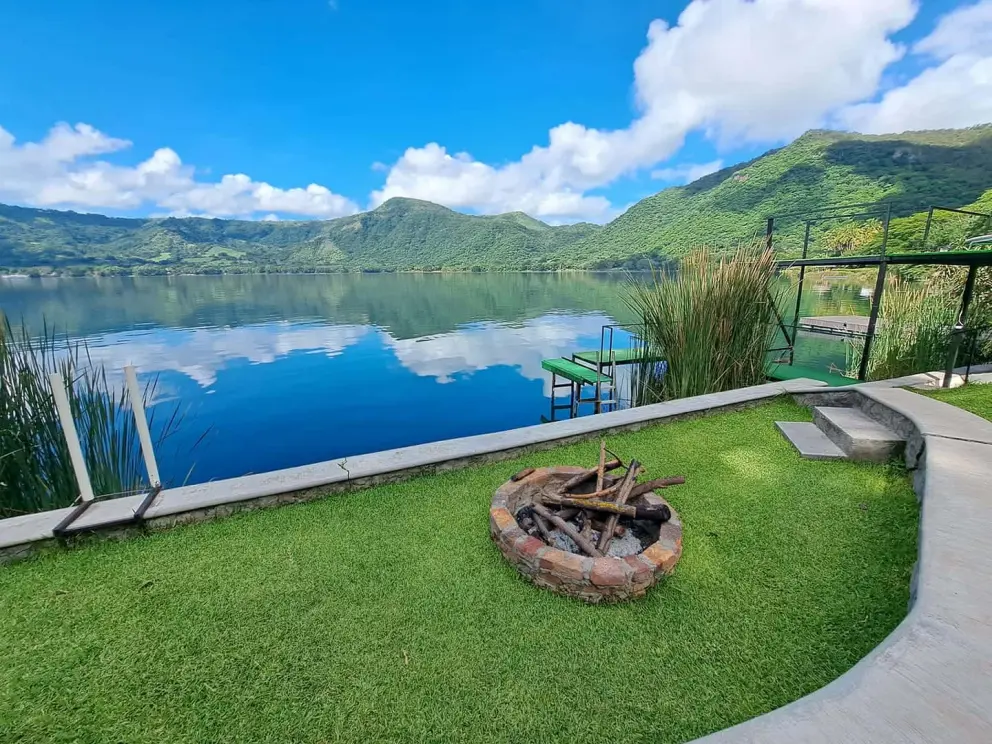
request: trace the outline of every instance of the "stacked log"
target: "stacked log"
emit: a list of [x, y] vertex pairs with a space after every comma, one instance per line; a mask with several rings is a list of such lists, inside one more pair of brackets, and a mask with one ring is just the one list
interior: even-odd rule
[[[624, 536], [634, 523], [660, 526], [672, 518], [671, 509], [666, 504], [633, 503], [650, 492], [683, 484], [686, 480], [681, 476], [654, 479], [638, 483], [645, 470], [635, 458], [624, 464], [619, 456], [607, 461], [605, 441], [601, 443], [598, 466], [583, 471], [564, 481], [543, 486], [533, 494], [532, 503], [518, 509], [516, 519], [523, 530], [547, 545], [561, 548], [561, 541], [555, 537], [565, 536], [576, 548], [576, 552], [595, 558], [608, 556], [613, 539]], [[533, 468], [511, 477], [515, 482], [527, 477]], [[622, 478], [609, 475], [623, 470]]]

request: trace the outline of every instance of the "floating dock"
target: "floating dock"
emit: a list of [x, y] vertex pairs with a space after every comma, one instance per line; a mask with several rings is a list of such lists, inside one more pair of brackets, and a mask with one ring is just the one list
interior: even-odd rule
[[804, 331], [845, 336], [866, 336], [868, 331], [870, 320], [869, 316], [841, 316], [826, 316], [804, 317], [799, 320], [798, 326], [800, 331]]

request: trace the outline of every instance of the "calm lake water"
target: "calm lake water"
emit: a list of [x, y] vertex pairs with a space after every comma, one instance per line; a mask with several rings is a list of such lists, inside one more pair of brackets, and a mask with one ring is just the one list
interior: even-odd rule
[[[602, 325], [633, 320], [621, 300], [623, 277], [614, 275], [482, 274], [448, 275], [286, 275], [46, 279], [0, 278], [0, 308], [15, 323], [22, 317], [31, 329], [40, 329], [42, 321], [87, 342], [92, 359], [113, 371], [134, 363], [144, 379], [159, 379], [154, 409], [160, 417], [178, 403], [186, 413], [182, 428], [158, 451], [163, 477], [175, 485], [266, 471], [408, 445], [538, 424], [550, 409], [550, 378], [540, 360], [598, 347]], [[857, 286], [807, 284], [803, 314], [864, 314], [867, 302]], [[836, 341], [802, 340], [797, 362], [825, 366], [844, 363], [843, 345]]]

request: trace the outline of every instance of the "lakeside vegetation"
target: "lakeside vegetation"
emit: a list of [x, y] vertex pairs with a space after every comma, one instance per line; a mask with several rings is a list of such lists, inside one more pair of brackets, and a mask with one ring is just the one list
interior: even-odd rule
[[[784, 399], [761, 407], [648, 428], [610, 438], [611, 450], [635, 453], [652, 475], [685, 474], [688, 481], [670, 496], [685, 525], [685, 551], [674, 575], [636, 602], [611, 607], [591, 606], [538, 589], [518, 576], [489, 539], [486, 514], [492, 493], [509, 475], [527, 467], [596, 461], [599, 442], [590, 442], [278, 509], [253, 512], [123, 542], [102, 542], [4, 568], [0, 586], [8, 610], [0, 614], [0, 726], [12, 741], [246, 742], [294, 741], [302, 743], [484, 740], [517, 744], [548, 742], [548, 727], [535, 724], [535, 710], [553, 722], [554, 739], [580, 744], [608, 741], [683, 742], [771, 710], [825, 685], [858, 661], [903, 620], [916, 553], [918, 506], [905, 472], [898, 467], [802, 460], [774, 427], [775, 420], [808, 420], [808, 411]], [[583, 648], [584, 663], [575, 664], [575, 647]]]
[[[959, 298], [951, 296], [928, 284], [908, 285], [894, 277], [885, 289], [880, 308], [878, 329], [871, 348], [868, 366], [868, 380], [892, 379], [906, 375], [943, 369], [949, 356], [952, 340], [951, 330], [955, 323], [957, 313], [956, 304]], [[856, 377], [864, 355], [864, 339], [859, 338], [848, 341], [849, 355], [848, 374]]]
[[627, 285], [626, 300], [638, 318], [646, 356], [664, 358], [665, 364], [645, 362], [635, 370], [635, 398], [640, 405], [757, 385], [765, 381], [765, 364], [775, 329], [776, 306], [781, 301], [775, 286], [775, 259], [772, 251], [756, 246], [740, 247], [731, 257], [716, 257], [704, 249], [697, 250], [682, 259], [676, 272], [661, 272], [652, 282], [632, 282]]
[[[398, 197], [367, 213], [333, 220], [272, 222], [194, 218], [129, 219], [0, 205], [0, 272], [98, 274], [450, 271], [540, 271], [606, 269], [651, 270], [703, 244], [714, 250], [731, 250], [763, 233], [767, 216], [809, 212], [829, 206], [859, 202], [875, 215], [859, 220], [825, 220], [812, 226], [812, 250], [819, 255], [872, 251], [881, 244], [881, 210], [892, 208], [889, 250], [921, 250], [927, 208], [933, 204], [992, 212], [992, 125], [973, 128], [874, 136], [822, 131], [809, 132], [785, 147], [679, 187], [670, 188], [641, 201], [604, 227], [588, 224], [552, 226], [521, 213], [486, 216], [465, 215], [428, 202]], [[927, 248], [955, 243], [982, 227], [957, 214], [937, 213]], [[799, 218], [781, 218], [776, 225], [776, 249], [780, 256], [799, 255], [804, 225]]]
[[[66, 382], [67, 394], [94, 492], [99, 495], [121, 494], [142, 485], [144, 469], [135, 423], [123, 384], [115, 386], [108, 379], [105, 369], [91, 363], [85, 346], [59, 337], [46, 326], [40, 336], [30, 334], [25, 327], [14, 329], [6, 317], [0, 320], [0, 519], [71, 505], [80, 494], [51, 389], [50, 374], [58, 372]], [[155, 412], [150, 415], [150, 426], [157, 428], [160, 443], [180, 424], [178, 406], [160, 428], [155, 426]], [[146, 401], [155, 395], [154, 382], [144, 390]]]

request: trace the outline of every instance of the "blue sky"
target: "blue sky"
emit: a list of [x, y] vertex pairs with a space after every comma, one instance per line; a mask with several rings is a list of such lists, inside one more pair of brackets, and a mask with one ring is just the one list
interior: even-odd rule
[[0, 11], [0, 202], [128, 215], [195, 214], [256, 219], [330, 218], [373, 207], [389, 196], [427, 198], [466, 212], [489, 213], [519, 209], [551, 222], [609, 219], [634, 201], [717, 167], [748, 159], [817, 125], [875, 132], [972, 125], [992, 120], [992, 1], [894, 0], [507, 0], [497, 3], [335, 0], [168, 2], [8, 0]]

